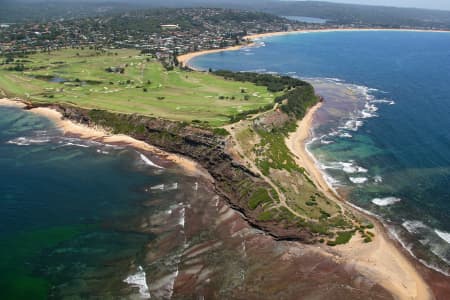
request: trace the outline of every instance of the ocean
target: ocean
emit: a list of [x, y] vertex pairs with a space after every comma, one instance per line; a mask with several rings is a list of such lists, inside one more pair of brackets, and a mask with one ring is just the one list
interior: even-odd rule
[[[363, 298], [388, 299], [390, 293], [355, 270], [337, 262], [328, 255], [321, 255], [316, 247], [288, 241], [278, 241], [251, 226], [221, 198], [215, 194], [213, 186], [200, 178], [188, 177], [179, 167], [152, 155], [125, 146], [109, 145], [62, 135], [49, 120], [24, 110], [0, 106], [0, 299], [245, 299], [295, 299], [300, 295], [322, 299], [350, 299]], [[355, 277], [364, 279], [355, 282]]]
[[[105, 144], [63, 136], [49, 120], [18, 108], [0, 107], [0, 293], [2, 299], [35, 299], [83, 297], [125, 297], [148, 293], [144, 272], [141, 265], [145, 265], [145, 250], [158, 236], [149, 225], [145, 227], [140, 220], [168, 210], [167, 219], [173, 219], [173, 224], [180, 224], [184, 218], [182, 210], [184, 200], [189, 198], [187, 193], [193, 190], [193, 179], [167, 168], [154, 167], [152, 163], [161, 163], [155, 158], [130, 148]], [[181, 226], [175, 226], [172, 230], [181, 231]]]
[[450, 33], [399, 31], [343, 31], [337, 32], [321, 32], [268, 37], [258, 40], [257, 46], [234, 51], [215, 53], [194, 58], [189, 63], [199, 69], [228, 69], [236, 71], [250, 71], [291, 75], [310, 81], [325, 99], [325, 103], [317, 113], [313, 133], [314, 137], [308, 146], [329, 183], [353, 204], [364, 210], [381, 218], [391, 234], [399, 240], [408, 251], [425, 264], [445, 274], [450, 273], [450, 147]]

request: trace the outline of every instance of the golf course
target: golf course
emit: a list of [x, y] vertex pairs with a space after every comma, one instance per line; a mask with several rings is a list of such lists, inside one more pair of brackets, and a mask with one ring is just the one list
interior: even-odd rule
[[265, 86], [258, 86], [252, 83], [229, 80], [207, 73], [193, 72], [176, 68], [168, 70], [152, 56], [142, 55], [136, 50], [122, 49], [105, 50], [83, 49], [67, 49], [29, 55], [23, 58], [16, 58], [13, 62], [3, 63], [0, 67], [0, 88], [10, 97], [16, 97], [36, 103], [51, 103], [70, 104], [89, 109], [102, 109], [114, 112], [132, 113], [178, 121], [197, 122], [209, 126], [220, 126], [230, 122], [234, 116], [269, 106], [280, 93], [270, 93]]

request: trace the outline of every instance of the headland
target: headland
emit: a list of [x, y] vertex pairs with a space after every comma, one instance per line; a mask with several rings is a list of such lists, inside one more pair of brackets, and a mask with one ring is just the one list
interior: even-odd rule
[[[67, 103], [60, 89], [43, 96], [47, 99], [26, 100], [28, 109], [52, 119], [65, 133], [108, 143], [123, 143], [162, 155], [182, 165], [193, 174], [203, 167], [214, 180], [215, 190], [253, 226], [264, 231], [278, 240], [297, 240], [308, 244], [327, 242], [324, 252], [379, 284], [400, 299], [425, 299], [432, 298], [429, 288], [420, 275], [400, 251], [394, 247], [380, 225], [367, 222], [367, 218], [346, 205], [329, 188], [305, 148], [304, 143], [308, 140], [314, 113], [320, 106], [311, 86], [299, 80], [289, 79], [285, 83], [274, 77], [261, 76], [257, 74], [245, 75], [229, 73], [209, 75], [219, 76], [242, 87], [242, 82], [250, 82], [265, 79], [275, 101], [275, 106], [269, 109], [267, 105], [262, 110], [260, 101], [256, 110], [249, 110], [247, 114], [233, 116], [230, 129], [239, 121], [240, 129], [229, 136], [223, 130], [180, 123], [180, 120], [171, 120], [150, 116], [144, 116], [118, 111], [98, 102], [93, 107], [86, 103]], [[309, 200], [305, 204], [294, 196], [300, 189], [292, 182], [285, 182], [288, 186], [283, 185], [286, 178], [293, 178], [300, 182]], [[345, 231], [336, 231], [332, 223], [334, 219], [345, 224]], [[240, 94], [250, 94], [245, 89], [256, 88], [250, 85], [240, 89]], [[307, 96], [308, 103], [297, 102], [300, 96]], [[309, 109], [307, 115], [302, 115], [300, 107]], [[257, 92], [252, 92], [255, 101], [261, 97]], [[292, 132], [287, 144], [283, 147], [286, 136]], [[295, 87], [282, 94], [287, 85]], [[325, 226], [319, 226], [322, 219], [327, 220]], [[351, 238], [358, 231], [362, 236]], [[301, 206], [303, 213], [293, 207]], [[271, 147], [280, 143], [281, 148]], [[239, 159], [234, 153], [246, 159]], [[298, 119], [297, 129], [293, 128]], [[196, 73], [190, 73], [195, 79]], [[72, 99], [80, 99], [71, 95]]]

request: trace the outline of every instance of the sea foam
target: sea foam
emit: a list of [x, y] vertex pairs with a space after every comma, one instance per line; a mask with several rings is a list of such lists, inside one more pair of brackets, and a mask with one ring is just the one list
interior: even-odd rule
[[450, 244], [450, 233], [442, 231], [435, 229], [434, 231], [438, 236], [449, 244]]
[[367, 173], [368, 171], [367, 169], [360, 166], [356, 165], [354, 161], [349, 161], [347, 162], [338, 162], [332, 163], [328, 165], [323, 165], [324, 170], [325, 169], [335, 169], [342, 170], [346, 173], [350, 174], [359, 173]]
[[140, 155], [141, 160], [146, 164], [150, 166], [155, 167], [161, 169], [162, 169], [164, 168], [152, 162], [151, 160], [141, 153], [139, 153]]
[[354, 183], [357, 184], [362, 184], [368, 181], [368, 178], [364, 177], [349, 177], [349, 180]]
[[41, 144], [45, 143], [50, 142], [50, 139], [46, 138], [40, 138], [42, 139], [36, 138], [30, 138], [22, 137], [18, 137], [18, 138], [8, 141], [7, 144], [12, 144], [20, 146], [28, 146], [32, 144]]
[[129, 284], [132, 286], [138, 287], [140, 296], [144, 299], [150, 299], [151, 297], [148, 286], [146, 280], [146, 274], [142, 267], [140, 266], [139, 266], [137, 271], [138, 272], [134, 274], [129, 276], [125, 279], [124, 278], [124, 282]]
[[394, 204], [400, 202], [401, 200], [400, 198], [392, 197], [387, 197], [383, 198], [375, 198], [370, 201], [376, 205], [381, 206], [386, 206]]
[[378, 175], [377, 175], [375, 176], [374, 177], [374, 182], [377, 183], [382, 183], [383, 181], [383, 180], [382, 176]]
[[408, 232], [413, 233], [419, 233], [417, 232], [421, 229], [426, 229], [427, 227], [424, 223], [420, 221], [412, 220], [413, 221], [408, 220], [403, 222], [402, 225]]

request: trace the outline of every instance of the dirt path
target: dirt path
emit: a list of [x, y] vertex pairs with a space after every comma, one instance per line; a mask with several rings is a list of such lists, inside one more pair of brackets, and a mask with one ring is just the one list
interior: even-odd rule
[[[379, 222], [375, 222], [375, 237], [371, 243], [364, 243], [360, 237], [354, 236], [347, 244], [334, 247], [331, 251], [337, 251], [336, 255], [339, 260], [376, 282], [388, 290], [398, 299], [433, 299], [433, 296], [428, 286], [421, 276], [409, 260], [395, 245], [383, 227]], [[291, 152], [295, 154], [297, 163], [306, 169], [315, 183], [325, 194], [325, 195], [333, 200], [343, 209], [359, 213], [344, 203], [334, 190], [329, 187], [320, 170], [317, 166], [314, 160], [305, 148], [305, 144], [310, 137], [314, 114], [323, 105], [320, 103], [310, 109], [304, 118], [298, 122], [298, 129], [286, 139], [286, 143]]]
[[[263, 174], [256, 165], [254, 161], [248, 157], [238, 141], [236, 135], [239, 131], [248, 126], [248, 121], [241, 120], [237, 123], [229, 125], [223, 127], [230, 133], [231, 142], [233, 145], [233, 150], [237, 153], [236, 157], [245, 161], [244, 165], [250, 166], [250, 169], [254, 172], [258, 174], [275, 190], [279, 197], [280, 201], [280, 205], [273, 205], [276, 207], [282, 206], [286, 208], [294, 215], [303, 219], [307, 221], [314, 222], [318, 222], [318, 221], [307, 216], [301, 214], [291, 208], [287, 203], [284, 193], [282, 193], [277, 185], [268, 177]], [[251, 118], [252, 120], [263, 114], [268, 112], [266, 112], [256, 115]]]

